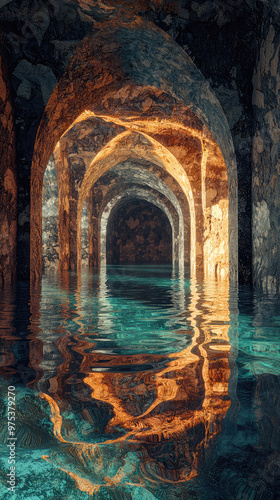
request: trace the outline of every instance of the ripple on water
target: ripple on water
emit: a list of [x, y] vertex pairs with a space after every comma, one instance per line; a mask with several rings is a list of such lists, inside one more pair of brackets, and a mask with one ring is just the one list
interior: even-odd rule
[[[278, 297], [255, 295], [246, 287], [232, 288], [226, 283], [209, 280], [205, 283], [179, 277], [167, 266], [113, 266], [97, 275], [84, 272], [81, 279], [73, 273], [63, 280], [54, 274], [43, 277], [41, 289], [31, 291], [23, 284], [0, 295], [2, 314], [0, 319], [1, 345], [1, 393], [2, 409], [7, 407], [7, 387], [14, 383], [17, 393], [18, 483], [18, 499], [35, 496], [32, 484], [36, 483], [41, 494], [47, 498], [50, 493], [57, 498], [86, 498], [93, 493], [99, 498], [161, 498], [174, 500], [178, 498], [217, 499], [225, 498], [276, 499], [280, 486], [280, 440], [279, 436], [280, 406], [280, 332], [279, 301]], [[7, 430], [4, 420], [0, 427], [3, 471], [6, 471]]]

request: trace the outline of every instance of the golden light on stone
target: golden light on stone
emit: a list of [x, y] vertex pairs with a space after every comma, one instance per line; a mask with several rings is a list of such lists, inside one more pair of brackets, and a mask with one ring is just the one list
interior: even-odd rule
[[[229, 267], [228, 186], [227, 173], [223, 159], [218, 146], [203, 133], [195, 130], [191, 136], [196, 142], [190, 144], [190, 129], [170, 122], [166, 123], [147, 119], [133, 127], [134, 122], [130, 118], [128, 126], [126, 121], [117, 119], [113, 116], [98, 117], [99, 122], [90, 123], [84, 128], [85, 120], [93, 115], [86, 111], [71, 127], [56, 146], [54, 154], [58, 176], [59, 204], [60, 269], [81, 269], [81, 216], [83, 205], [93, 187], [104, 174], [117, 165], [128, 161], [137, 162], [145, 160], [163, 169], [178, 183], [186, 197], [190, 216], [190, 251], [189, 258], [192, 275], [197, 272], [224, 278], [229, 277]], [[72, 156], [67, 153], [68, 149], [77, 143], [82, 132], [82, 139], [91, 132], [93, 126], [103, 122], [103, 134], [95, 139], [96, 152], [82, 150], [79, 154], [85, 166], [79, 175], [79, 186], [75, 187], [75, 194], [69, 190], [75, 180], [70, 173], [68, 164]], [[109, 136], [116, 135], [102, 147], [98, 142], [100, 136], [104, 144], [104, 130]], [[118, 133], [112, 125], [124, 127], [125, 131]], [[69, 236], [70, 231], [73, 236], [70, 244]]]
[[[236, 222], [236, 195], [233, 188], [226, 193], [228, 180], [234, 186], [235, 175], [233, 166], [230, 140], [225, 145], [223, 136], [219, 134], [218, 128], [225, 129], [220, 108], [208, 88], [203, 91], [209, 97], [207, 107], [193, 90], [200, 85], [201, 75], [195, 73], [186, 55], [173, 52], [173, 59], [180, 59], [193, 79], [192, 99], [196, 100], [191, 109], [187, 96], [190, 90], [178, 72], [176, 84], [171, 83], [177, 70], [177, 62], [172, 70], [175, 74], [165, 74], [159, 89], [154, 84], [154, 77], [149, 73], [149, 82], [133, 82], [139, 69], [135, 67], [132, 59], [132, 69], [124, 76], [118, 58], [112, 59], [112, 54], [120, 49], [116, 25], [110, 23], [102, 28], [111, 30], [108, 40], [112, 40], [112, 53], [100, 58], [102, 51], [96, 54], [96, 70], [103, 65], [102, 79], [98, 80], [95, 71], [88, 73], [89, 60], [83, 46], [77, 51], [76, 58], [80, 58], [80, 74], [87, 73], [87, 84], [80, 99], [73, 100], [78, 88], [70, 68], [54, 91], [46, 108], [45, 114], [38, 132], [34, 155], [34, 166], [31, 183], [31, 212], [33, 237], [31, 237], [31, 267], [34, 279], [40, 275], [41, 261], [41, 214], [36, 202], [41, 196], [44, 170], [51, 152], [61, 157], [57, 162], [58, 175], [62, 190], [66, 190], [65, 195], [60, 195], [60, 206], [63, 213], [67, 214], [67, 185], [70, 181], [65, 164], [71, 158], [67, 153], [67, 148], [87, 135], [90, 120], [93, 128], [102, 130], [90, 151], [79, 152], [85, 167], [84, 178], [71, 203], [71, 219], [75, 220], [76, 227], [71, 229], [74, 240], [70, 243], [66, 242], [69, 222], [65, 221], [66, 226], [60, 229], [60, 268], [73, 268], [72, 260], [77, 261], [79, 268], [81, 260], [80, 239], [80, 219], [83, 201], [98, 178], [110, 167], [129, 158], [130, 152], [125, 143], [128, 136], [142, 137], [142, 146], [140, 141], [134, 154], [135, 158], [145, 157], [145, 150], [149, 150], [154, 163], [160, 162], [169, 174], [175, 178], [187, 196], [191, 218], [191, 240], [190, 257], [192, 274], [196, 271], [224, 276], [230, 275], [234, 277], [237, 271], [235, 234], [237, 229]], [[223, 221], [220, 237], [209, 233], [212, 218], [214, 224]], [[219, 181], [215, 188], [211, 160], [213, 157]], [[211, 134], [211, 126], [221, 142], [222, 151], [217, 145]], [[223, 263], [219, 263], [223, 249], [229, 247], [229, 252]], [[122, 139], [122, 152], [113, 151], [114, 145]], [[100, 47], [100, 40], [93, 36], [88, 43]], [[42, 150], [46, 133], [52, 140]], [[133, 37], [129, 24], [125, 24], [125, 29]], [[209, 199], [217, 187], [219, 194]], [[229, 200], [228, 205], [220, 203], [221, 199]], [[142, 79], [147, 70], [144, 63]], [[212, 213], [210, 207], [218, 204]], [[213, 116], [208, 112], [212, 106]], [[51, 125], [54, 133], [49, 135]], [[118, 75], [122, 75], [120, 80], [116, 80]], [[210, 124], [210, 130], [204, 123]], [[144, 31], [152, 28], [143, 27]], [[140, 61], [144, 60], [141, 52]], [[104, 161], [108, 158], [107, 167]], [[148, 144], [143, 143], [145, 137]], [[226, 168], [223, 154], [227, 163]]]

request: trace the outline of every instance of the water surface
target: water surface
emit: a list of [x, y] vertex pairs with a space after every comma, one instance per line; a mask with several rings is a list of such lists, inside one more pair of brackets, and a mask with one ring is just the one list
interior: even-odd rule
[[[1, 451], [0, 498], [35, 499], [88, 499], [128, 499], [267, 500], [280, 498], [280, 440], [279, 427], [280, 405], [280, 318], [279, 297], [253, 294], [248, 287], [230, 288], [227, 283], [208, 280], [204, 283], [178, 276], [169, 266], [110, 266], [95, 274], [84, 270], [80, 277], [74, 274], [60, 277], [55, 273], [44, 276], [40, 287], [31, 290], [23, 283], [2, 292], [0, 298], [1, 316]], [[13, 497], [7, 488], [7, 474], [9, 470], [8, 423], [8, 389], [15, 386], [16, 404], [16, 493]]]

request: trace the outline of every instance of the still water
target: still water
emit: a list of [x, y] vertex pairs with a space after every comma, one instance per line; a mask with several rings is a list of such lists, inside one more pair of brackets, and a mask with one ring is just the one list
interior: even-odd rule
[[[208, 280], [204, 283], [174, 274], [169, 266], [111, 266], [97, 274], [91, 274], [84, 270], [80, 278], [73, 274], [58, 278], [55, 273], [44, 276], [40, 287], [30, 290], [23, 282], [14, 289], [5, 289], [0, 296], [1, 364], [0, 499], [48, 499], [171, 500], [175, 499], [214, 500], [280, 500], [280, 305], [278, 297], [254, 294], [246, 287], [230, 288], [227, 283]], [[11, 458], [15, 460], [15, 492], [7, 490]], [[9, 426], [8, 415], [15, 415], [14, 427]], [[15, 407], [10, 392], [15, 393]], [[11, 447], [12, 442], [15, 449], [15, 459]]]

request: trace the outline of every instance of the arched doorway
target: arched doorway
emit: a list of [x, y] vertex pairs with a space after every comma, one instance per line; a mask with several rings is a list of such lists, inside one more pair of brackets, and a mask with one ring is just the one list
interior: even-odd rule
[[[72, 181], [67, 182], [67, 170], [61, 170], [59, 184], [67, 188], [59, 203], [63, 213], [76, 224], [73, 230], [72, 248], [69, 241], [70, 258], [75, 264], [81, 261], [81, 213], [83, 204], [90, 188], [101, 174], [118, 163], [129, 159], [131, 152], [126, 137], [138, 133], [138, 145], [141, 151], [140, 159], [149, 149], [149, 157], [161, 161], [167, 171], [179, 182], [187, 197], [190, 208], [191, 228], [191, 267], [207, 273], [214, 273], [221, 268], [224, 275], [236, 280], [237, 274], [237, 181], [235, 159], [229, 128], [219, 103], [187, 55], [158, 29], [137, 18], [141, 33], [142, 45], [135, 44], [135, 18], [128, 16], [120, 30], [121, 20], [115, 26], [113, 18], [103, 24], [101, 28], [90, 35], [85, 44], [81, 44], [51, 97], [42, 120], [35, 146], [32, 174], [31, 205], [31, 270], [33, 280], [41, 276], [41, 242], [42, 238], [40, 201], [42, 194], [42, 181], [48, 158], [64, 136], [79, 123], [92, 118], [102, 131], [96, 135], [96, 146], [91, 149], [92, 157], [83, 157], [84, 171], [75, 184], [74, 196], [68, 191]], [[155, 45], [161, 55], [163, 46], [169, 62], [164, 69], [159, 63], [159, 54], [155, 55]], [[66, 159], [77, 161], [73, 149]], [[121, 152], [115, 143], [120, 141], [125, 138]], [[80, 93], [80, 82], [86, 80], [87, 84]], [[108, 53], [104, 48], [110, 41], [112, 50]], [[213, 172], [218, 173], [219, 183], [215, 184]], [[111, 155], [110, 165], [105, 165]], [[64, 231], [60, 229], [60, 234], [63, 239]], [[151, 70], [147, 71], [147, 61]], [[67, 215], [67, 203], [70, 207]], [[222, 266], [217, 265], [223, 259]], [[106, 45], [101, 45], [106, 38]], [[216, 231], [222, 226], [222, 231]]]

